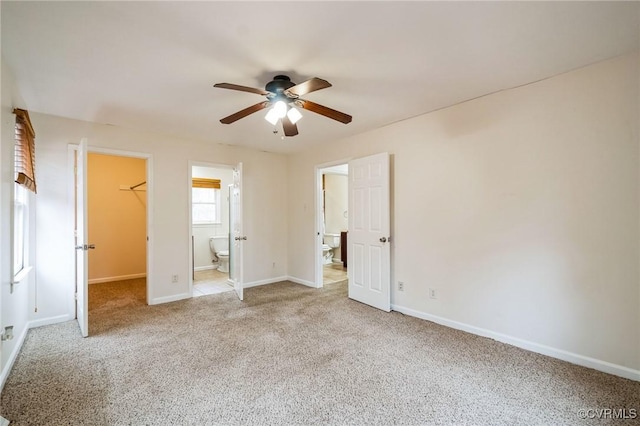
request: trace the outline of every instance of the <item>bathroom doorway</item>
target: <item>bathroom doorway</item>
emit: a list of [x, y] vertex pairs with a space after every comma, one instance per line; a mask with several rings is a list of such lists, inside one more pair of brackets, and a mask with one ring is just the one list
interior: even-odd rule
[[233, 282], [230, 276], [230, 262], [229, 239], [231, 222], [230, 209], [230, 187], [233, 183], [233, 166], [191, 162], [190, 167], [190, 176], [191, 189], [189, 198], [191, 239], [191, 268], [192, 296], [196, 297], [227, 292], [234, 290]]
[[321, 287], [325, 285], [340, 282], [346, 282], [348, 278], [347, 271], [348, 265], [347, 261], [348, 215], [348, 164], [345, 162], [324, 166], [317, 168], [317, 204], [316, 217], [318, 241], [316, 251], [316, 286]]

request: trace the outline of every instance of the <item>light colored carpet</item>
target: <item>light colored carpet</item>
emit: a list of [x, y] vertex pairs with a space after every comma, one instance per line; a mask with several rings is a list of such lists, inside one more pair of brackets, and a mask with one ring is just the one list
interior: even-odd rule
[[91, 336], [83, 340], [74, 321], [31, 330], [1, 396], [1, 415], [12, 421], [12, 425], [173, 425], [353, 424], [372, 425], [462, 424], [539, 425], [603, 424], [607, 422], [578, 419], [579, 409], [618, 408], [639, 409], [640, 384], [550, 358], [397, 313], [385, 313], [348, 299], [344, 283], [331, 284], [320, 290], [287, 282], [246, 289], [244, 303], [238, 300], [233, 292], [153, 306], [125, 304], [90, 311]]

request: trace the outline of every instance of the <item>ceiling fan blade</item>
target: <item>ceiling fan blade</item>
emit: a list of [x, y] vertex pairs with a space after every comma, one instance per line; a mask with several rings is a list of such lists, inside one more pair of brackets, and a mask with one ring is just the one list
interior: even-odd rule
[[298, 131], [297, 126], [296, 124], [291, 122], [287, 115], [282, 119], [282, 123], [285, 136], [293, 136], [298, 135]]
[[302, 100], [300, 99], [296, 101], [296, 104], [302, 108], [319, 114], [343, 123], [346, 124], [350, 123], [352, 120], [352, 116], [330, 108], [324, 106], [307, 100]]
[[216, 83], [218, 84], [214, 84], [214, 87], [234, 90], [247, 92], [254, 93], [261, 95], [266, 95], [270, 93], [262, 89], [255, 88], [227, 83]]
[[251, 106], [228, 116], [220, 120], [221, 123], [226, 124], [230, 124], [234, 122], [251, 114], [261, 110], [269, 106], [270, 102], [268, 101], [264, 101], [257, 104]]
[[327, 88], [332, 86], [328, 81], [315, 77], [296, 85], [290, 88], [285, 91], [286, 94], [292, 94], [298, 96], [302, 96], [308, 93], [319, 90]]

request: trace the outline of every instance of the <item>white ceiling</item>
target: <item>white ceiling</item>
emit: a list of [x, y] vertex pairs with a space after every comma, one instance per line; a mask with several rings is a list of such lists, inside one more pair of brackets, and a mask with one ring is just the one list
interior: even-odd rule
[[[270, 2], [1, 2], [2, 57], [14, 74], [25, 105], [15, 105], [33, 111], [96, 122], [182, 135], [218, 143], [241, 145], [272, 152], [296, 152], [315, 144], [346, 137], [503, 89], [523, 85], [640, 48], [640, 2]], [[328, 80], [334, 86], [303, 97], [354, 116], [348, 126], [304, 110], [297, 137], [282, 139], [264, 119], [262, 111], [227, 126], [217, 120], [264, 99], [255, 94], [213, 88], [213, 83], [224, 82], [262, 88], [278, 73], [286, 73], [297, 83], [315, 76]]]

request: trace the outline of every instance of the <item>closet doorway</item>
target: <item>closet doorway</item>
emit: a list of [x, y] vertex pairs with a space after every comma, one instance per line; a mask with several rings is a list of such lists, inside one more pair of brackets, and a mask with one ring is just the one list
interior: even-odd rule
[[87, 154], [87, 215], [88, 239], [96, 248], [88, 252], [88, 313], [108, 310], [116, 313], [120, 307], [135, 305], [146, 305], [148, 301], [147, 271], [148, 267], [147, 241], [148, 215], [147, 189], [148, 159], [144, 157], [137, 157], [90, 150]]

